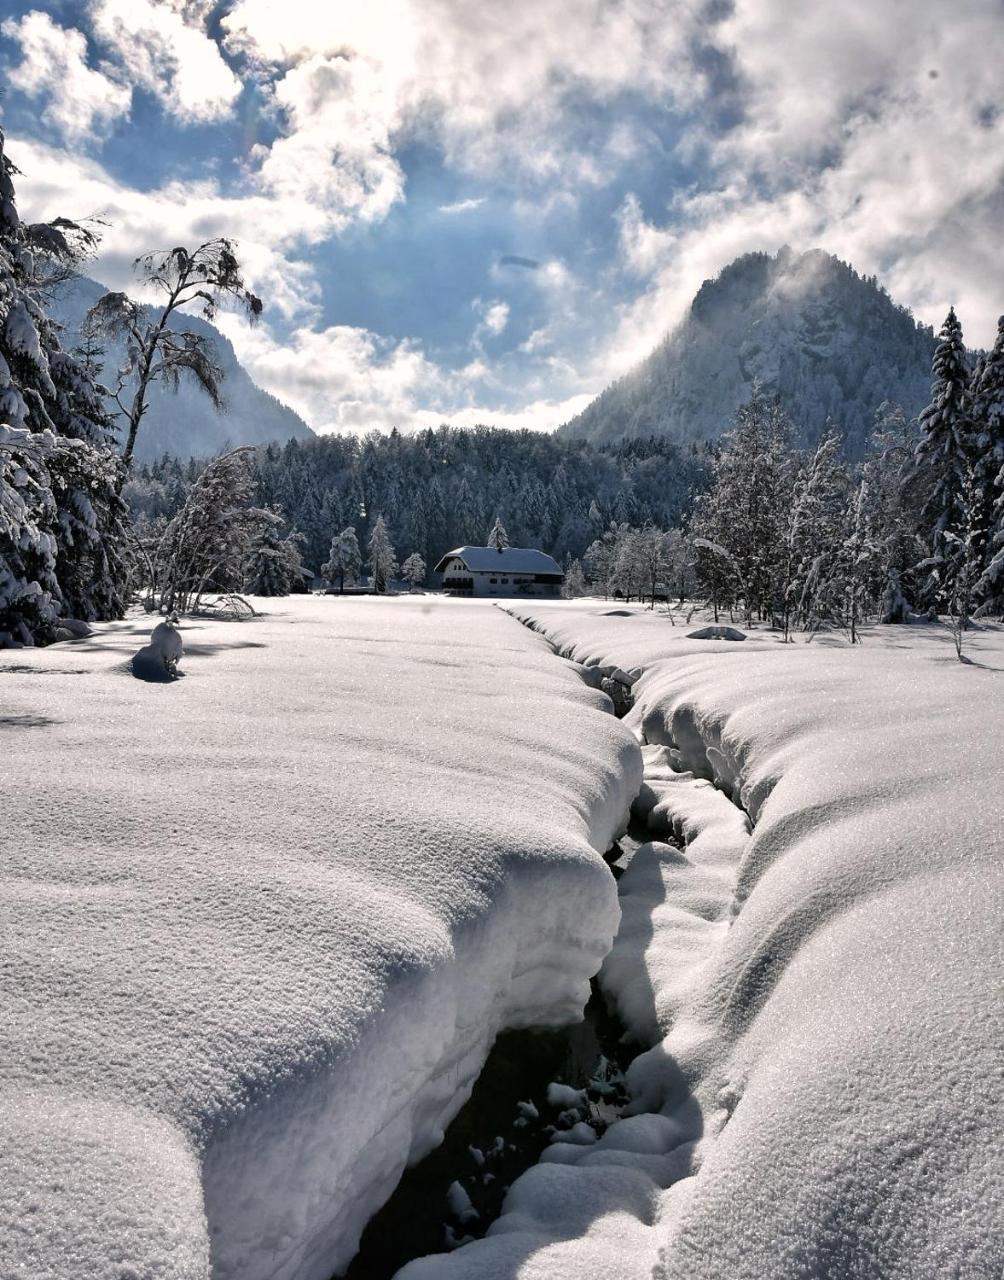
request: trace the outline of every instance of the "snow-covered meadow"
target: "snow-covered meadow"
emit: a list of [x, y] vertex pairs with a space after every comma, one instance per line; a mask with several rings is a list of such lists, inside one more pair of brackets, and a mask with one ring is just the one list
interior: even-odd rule
[[996, 626], [970, 639], [971, 666], [958, 664], [948, 630], [935, 626], [878, 628], [855, 649], [832, 637], [786, 646], [766, 632], [739, 642], [695, 640], [661, 616], [583, 603], [565, 608], [515, 608], [566, 657], [639, 671], [635, 706], [626, 721], [645, 745], [646, 780], [634, 811], [652, 830], [619, 883], [623, 922], [600, 979], [639, 1038], [651, 1046], [628, 1071], [634, 1113], [587, 1146], [558, 1140], [516, 1184], [485, 1241], [405, 1267], [400, 1280], [558, 1279], [835, 1276], [999, 1278], [1004, 1252], [1002, 940], [1004, 632]]
[[422, 596], [383, 601], [305, 598], [260, 602], [268, 616], [246, 622], [184, 621], [183, 679], [161, 684], [134, 679], [129, 659], [151, 632], [145, 617], [101, 626], [86, 640], [0, 654], [3, 821], [0, 932], [0, 1276], [85, 1280], [138, 1277], [325, 1280], [351, 1259], [361, 1227], [392, 1190], [404, 1165], [432, 1147], [466, 1096], [498, 1029], [576, 1019], [618, 924], [615, 885], [600, 856], [620, 829], [641, 778], [641, 756], [632, 735], [545, 642], [498, 609]]

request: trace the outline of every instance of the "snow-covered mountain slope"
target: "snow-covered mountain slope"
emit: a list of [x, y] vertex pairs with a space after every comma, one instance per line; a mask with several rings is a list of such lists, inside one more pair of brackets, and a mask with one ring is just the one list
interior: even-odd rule
[[759, 252], [742, 256], [699, 289], [683, 322], [641, 364], [610, 386], [559, 432], [598, 443], [639, 436], [666, 435], [682, 443], [718, 438], [738, 406], [748, 399], [754, 379], [780, 394], [807, 444], [817, 441], [829, 416], [846, 435], [848, 454], [859, 456], [879, 405], [886, 400], [899, 403], [909, 415], [917, 414], [929, 397], [934, 335], [891, 300], [874, 278], [861, 278], [846, 264], [818, 249], [797, 256], [785, 248], [774, 257]]
[[134, 680], [128, 658], [149, 638], [151, 619], [104, 625], [91, 640], [0, 654], [0, 794], [3, 798], [0, 874], [0, 1276], [39, 1279], [326, 1280], [352, 1257], [361, 1227], [391, 1192], [406, 1162], [430, 1149], [467, 1096], [497, 1030], [577, 1019], [619, 919], [614, 883], [601, 858], [640, 783], [641, 757], [632, 735], [545, 643], [492, 606], [422, 597], [391, 600], [316, 598], [259, 602], [270, 616], [244, 623], [183, 623], [183, 678], [168, 684]]
[[[213, 341], [215, 360], [224, 369], [223, 410], [217, 410], [193, 380], [183, 379], [176, 391], [158, 382], [151, 387], [148, 408], [137, 439], [136, 456], [141, 461], [150, 461], [166, 453], [176, 457], [211, 456], [228, 447], [313, 437], [313, 432], [295, 411], [256, 385], [238, 360], [230, 341], [214, 326], [197, 315], [179, 314], [173, 322], [175, 327], [202, 334]], [[79, 341], [80, 325], [88, 309], [106, 292], [103, 286], [84, 276], [60, 286], [50, 313], [64, 327], [63, 346], [71, 348]], [[102, 380], [110, 384], [122, 360], [122, 345], [105, 339]]]
[[938, 626], [880, 628], [855, 649], [836, 641], [784, 646], [767, 633], [739, 643], [695, 640], [663, 617], [575, 605], [518, 611], [574, 660], [642, 669], [628, 723], [645, 743], [647, 781], [634, 808], [653, 830], [620, 881], [623, 922], [600, 979], [637, 1035], [652, 1046], [627, 1073], [635, 1112], [588, 1146], [557, 1140], [514, 1187], [486, 1239], [403, 1268], [399, 1280], [762, 1280], [766, 1277], [858, 1277], [862, 1280], [998, 1280], [1004, 1263], [1004, 1169], [999, 1136], [1004, 1126], [1004, 943], [1004, 822], [998, 800], [1004, 741], [1004, 630], [996, 627], [970, 638], [972, 666], [956, 661], [949, 632]]

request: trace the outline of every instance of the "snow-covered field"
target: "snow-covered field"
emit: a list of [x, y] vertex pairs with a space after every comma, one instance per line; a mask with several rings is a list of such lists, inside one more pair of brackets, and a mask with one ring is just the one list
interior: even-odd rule
[[1004, 631], [990, 628], [968, 641], [972, 666], [957, 663], [947, 630], [932, 626], [877, 629], [856, 649], [831, 638], [785, 646], [765, 633], [738, 643], [694, 640], [662, 617], [587, 601], [561, 607], [515, 607], [567, 657], [640, 671], [628, 723], [645, 743], [646, 782], [634, 811], [653, 831], [619, 883], [624, 923], [601, 976], [624, 1018], [650, 1047], [628, 1072], [636, 1112], [589, 1145], [558, 1141], [511, 1189], [504, 1212], [484, 1240], [404, 1268], [400, 1280], [577, 1280], [832, 1277], [998, 1279], [1004, 1270], [1004, 1113], [1004, 1014], [1001, 1003], [1004, 818], [1001, 777], [1004, 754]]
[[183, 678], [166, 685], [135, 680], [128, 660], [149, 635], [150, 619], [105, 626], [86, 641], [0, 654], [0, 793], [4, 798], [0, 871], [0, 1276], [69, 1280], [238, 1278], [324, 1280], [351, 1258], [361, 1226], [391, 1191], [405, 1163], [430, 1148], [465, 1098], [498, 1029], [575, 1019], [619, 921], [614, 882], [599, 856], [620, 828], [642, 774], [634, 738], [541, 639], [493, 607], [421, 597], [385, 601], [312, 598], [259, 602], [270, 616], [244, 623], [193, 621], [184, 626]]

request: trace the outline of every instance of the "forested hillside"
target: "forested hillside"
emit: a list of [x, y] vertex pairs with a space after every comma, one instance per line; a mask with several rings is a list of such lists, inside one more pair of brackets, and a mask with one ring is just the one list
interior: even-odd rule
[[820, 439], [829, 418], [843, 437], [846, 456], [860, 459], [879, 404], [894, 400], [912, 417], [927, 403], [935, 342], [932, 330], [916, 323], [908, 311], [896, 305], [874, 277], [862, 277], [840, 260], [817, 249], [797, 256], [785, 247], [776, 256], [752, 252], [739, 258], [699, 289], [683, 322], [640, 365], [609, 387], [579, 415], [560, 429], [561, 436], [600, 442], [660, 435], [682, 444], [719, 438], [739, 406], [748, 400], [755, 381], [778, 396], [795, 424], [800, 444], [812, 446]]
[[[495, 517], [501, 515], [513, 544], [544, 547], [558, 558], [576, 557], [614, 521], [638, 526], [651, 523], [663, 529], [679, 525], [688, 513], [694, 494], [703, 488], [710, 454], [704, 447], [682, 448], [667, 440], [637, 440], [601, 447], [526, 431], [516, 432], [492, 428], [458, 429], [443, 427], [410, 435], [332, 436], [263, 449], [256, 462], [259, 503], [280, 507], [290, 525], [305, 535], [304, 561], [317, 572], [326, 558], [333, 534], [352, 524], [363, 544], [377, 516], [382, 513], [399, 556], [417, 551], [430, 566], [449, 548], [466, 543], [482, 543]], [[197, 465], [163, 457], [159, 463], [142, 467], [125, 490], [135, 515], [172, 516], [184, 499], [188, 481], [198, 473]]]
[[[167, 452], [180, 458], [212, 456], [226, 447], [312, 437], [312, 431], [295, 411], [255, 384], [238, 360], [231, 343], [215, 326], [199, 316], [179, 313], [173, 321], [175, 328], [210, 338], [215, 361], [223, 371], [222, 389], [223, 407], [218, 410], [193, 379], [182, 378], [175, 389], [162, 381], [151, 384], [148, 408], [137, 441], [137, 458], [149, 461]], [[54, 319], [63, 329], [63, 345], [72, 347], [80, 342], [81, 325], [88, 310], [105, 292], [103, 285], [80, 275], [58, 287], [51, 310]], [[97, 357], [102, 382], [111, 386], [123, 358], [123, 342], [104, 335], [100, 342], [101, 352]]]

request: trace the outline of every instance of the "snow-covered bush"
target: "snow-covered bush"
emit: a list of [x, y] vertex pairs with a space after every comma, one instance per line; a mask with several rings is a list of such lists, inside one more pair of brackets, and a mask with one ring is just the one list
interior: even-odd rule
[[243, 586], [245, 566], [252, 549], [267, 527], [281, 525], [281, 518], [272, 511], [251, 505], [253, 487], [250, 464], [254, 449], [247, 447], [229, 452], [212, 461], [193, 484], [185, 504], [167, 526], [153, 557], [152, 569], [161, 607], [183, 613], [195, 608], [206, 590], [233, 590]]
[[401, 574], [404, 580], [408, 582], [412, 590], [425, 584], [427, 573], [426, 563], [419, 553], [415, 552], [406, 558], [401, 567]]

